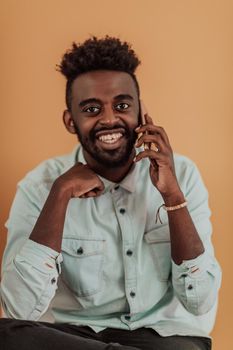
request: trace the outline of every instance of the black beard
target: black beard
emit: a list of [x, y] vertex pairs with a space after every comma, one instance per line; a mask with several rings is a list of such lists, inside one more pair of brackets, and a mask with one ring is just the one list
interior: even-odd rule
[[[128, 162], [135, 144], [137, 137], [136, 131], [129, 129], [125, 124], [123, 128], [122, 125], [115, 125], [114, 127], [110, 128], [103, 127], [103, 128], [96, 130], [92, 130], [89, 135], [89, 137], [84, 137], [82, 136], [78, 127], [76, 124], [74, 124], [77, 135], [80, 142], [84, 150], [94, 159], [103, 166], [107, 167], [116, 168], [124, 165]], [[120, 150], [119, 149], [113, 150], [103, 151], [98, 148], [95, 143], [96, 139], [96, 131], [112, 130], [120, 128], [124, 129], [126, 133], [122, 136], [127, 140], [126, 144], [124, 148]]]

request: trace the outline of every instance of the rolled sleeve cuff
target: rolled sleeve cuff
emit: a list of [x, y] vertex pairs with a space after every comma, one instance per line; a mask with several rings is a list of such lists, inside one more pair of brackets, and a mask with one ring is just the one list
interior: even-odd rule
[[218, 264], [215, 259], [206, 252], [194, 259], [184, 260], [179, 266], [172, 261], [173, 275], [173, 285], [176, 295], [188, 311], [196, 315], [199, 315], [208, 312], [216, 301], [217, 295], [221, 280], [221, 271]]
[[200, 255], [196, 258], [188, 260], [183, 260], [183, 262], [179, 265], [175, 264], [174, 260], [173, 262], [172, 260], [172, 265], [173, 275], [175, 280], [180, 278], [181, 277], [186, 277], [188, 276], [193, 279], [198, 278], [207, 270], [208, 270], [208, 266], [211, 266], [211, 260], [209, 256], [205, 251], [204, 253]]
[[30, 239], [28, 239], [15, 259], [19, 262], [25, 261], [33, 267], [39, 270], [44, 273], [50, 273], [54, 274], [54, 270], [56, 269], [58, 274], [62, 273], [61, 272], [61, 264], [63, 260], [62, 254], [44, 245], [38, 243]]

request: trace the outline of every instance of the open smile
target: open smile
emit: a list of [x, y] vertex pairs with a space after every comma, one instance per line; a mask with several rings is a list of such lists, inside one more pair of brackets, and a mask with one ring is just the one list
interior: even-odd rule
[[122, 141], [126, 139], [124, 138], [125, 132], [125, 130], [120, 128], [119, 129], [111, 130], [103, 130], [96, 133], [96, 139], [98, 144], [105, 149], [109, 149], [109, 150], [118, 148], [119, 147], [122, 145]]
[[98, 138], [101, 142], [110, 144], [115, 143], [123, 136], [121, 133], [111, 133], [113, 134], [108, 134], [99, 136], [99, 138]]

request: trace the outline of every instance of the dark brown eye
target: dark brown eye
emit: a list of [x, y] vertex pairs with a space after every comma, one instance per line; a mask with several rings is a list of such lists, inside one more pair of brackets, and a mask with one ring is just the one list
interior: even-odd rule
[[120, 103], [118, 104], [114, 107], [118, 110], [125, 110], [129, 108], [130, 107], [128, 103]]
[[84, 112], [91, 113], [98, 113], [100, 109], [99, 107], [93, 106], [91, 107], [89, 107], [85, 109], [84, 108]]

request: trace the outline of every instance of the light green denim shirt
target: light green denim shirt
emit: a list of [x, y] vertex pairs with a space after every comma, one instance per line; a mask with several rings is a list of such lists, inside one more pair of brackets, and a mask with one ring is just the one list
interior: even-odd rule
[[163, 223], [155, 223], [155, 215], [158, 207], [163, 203], [161, 195], [151, 182], [149, 174], [149, 162], [146, 158], [137, 163], [119, 185], [102, 178], [105, 186], [104, 192], [100, 197], [84, 199], [73, 198], [69, 201], [65, 221], [61, 255], [47, 247], [30, 240], [29, 236], [38, 217], [55, 179], [74, 165], [76, 161], [86, 163], [83, 156], [82, 148], [78, 147], [70, 154], [45, 161], [26, 176], [19, 184], [7, 224], [8, 236], [2, 267], [1, 298], [6, 317], [33, 320], [39, 320], [49, 307], [52, 311], [55, 321], [90, 326], [97, 332], [107, 327], [131, 330], [141, 327], [151, 327], [163, 336], [178, 334], [183, 335], [208, 336], [213, 326], [216, 311], [217, 295], [221, 279], [221, 270], [215, 258], [211, 238], [210, 211], [208, 207], [208, 195], [195, 164], [184, 156], [174, 155], [177, 178], [188, 203], [188, 208], [198, 232], [205, 246], [205, 252], [195, 259], [177, 265], [172, 261], [170, 251], [170, 240], [167, 213], [161, 208], [161, 218]]

